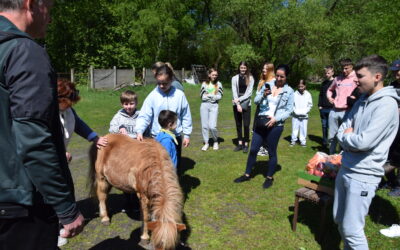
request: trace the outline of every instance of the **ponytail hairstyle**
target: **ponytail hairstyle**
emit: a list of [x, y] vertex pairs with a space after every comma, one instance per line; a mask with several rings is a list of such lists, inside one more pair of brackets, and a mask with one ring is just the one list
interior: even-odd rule
[[251, 75], [249, 67], [247, 62], [246, 61], [242, 61], [239, 63], [238, 70], [240, 74], [240, 66], [246, 66], [247, 69], [245, 74], [246, 86], [248, 86], [250, 81], [250, 77]]
[[275, 78], [274, 64], [270, 62], [265, 62], [267, 63], [264, 63], [263, 67], [266, 66], [267, 66], [267, 74], [264, 76], [263, 72], [261, 72], [260, 79], [259, 83], [257, 87], [257, 90], [258, 92], [265, 83], [270, 81]]

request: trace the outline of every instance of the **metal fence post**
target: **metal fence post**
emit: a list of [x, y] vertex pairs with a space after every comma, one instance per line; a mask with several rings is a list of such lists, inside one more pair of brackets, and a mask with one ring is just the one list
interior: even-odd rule
[[114, 82], [114, 89], [117, 85], [117, 71], [116, 66], [113, 66], [113, 70], [114, 76], [113, 78]]
[[90, 86], [93, 90], [95, 88], [94, 75], [94, 68], [91, 64], [89, 71], [91, 72], [89, 72], [90, 80]]
[[144, 66], [143, 69], [143, 85], [146, 85], [146, 70]]
[[136, 82], [135, 79], [135, 68], [133, 65], [132, 69], [133, 73], [133, 85], [135, 86], [136, 85], [135, 82]]
[[73, 84], [75, 81], [74, 73], [74, 69], [72, 68], [71, 67], [70, 74], [70, 79]]

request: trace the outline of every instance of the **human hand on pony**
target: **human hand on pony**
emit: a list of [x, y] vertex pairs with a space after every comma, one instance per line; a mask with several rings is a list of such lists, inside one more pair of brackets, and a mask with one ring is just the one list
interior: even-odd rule
[[106, 147], [108, 143], [107, 137], [105, 136], [101, 136], [103, 137], [99, 137], [96, 142], [96, 145], [98, 149], [101, 149], [101, 147]]
[[78, 216], [72, 223], [64, 225], [63, 224], [64, 230], [64, 231], [62, 235], [60, 235], [61, 237], [66, 238], [70, 238], [74, 237], [83, 231], [84, 226], [85, 226], [84, 222], [84, 218], [80, 212]]

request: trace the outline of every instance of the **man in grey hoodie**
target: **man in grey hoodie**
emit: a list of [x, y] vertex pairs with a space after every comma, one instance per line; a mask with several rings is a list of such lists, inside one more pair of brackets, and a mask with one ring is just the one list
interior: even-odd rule
[[337, 136], [338, 140], [344, 151], [342, 161], [342, 166], [336, 178], [333, 212], [334, 219], [338, 226], [339, 231], [344, 242], [344, 249], [368, 249], [368, 244], [364, 232], [365, 218], [367, 214], [373, 197], [384, 172], [383, 166], [386, 161], [390, 146], [395, 137], [399, 123], [398, 108], [397, 104], [400, 100], [396, 91], [393, 87], [384, 87], [383, 82], [388, 70], [387, 61], [379, 55], [373, 55], [362, 59], [355, 66], [358, 87], [363, 94], [353, 107], [347, 118], [340, 127]]

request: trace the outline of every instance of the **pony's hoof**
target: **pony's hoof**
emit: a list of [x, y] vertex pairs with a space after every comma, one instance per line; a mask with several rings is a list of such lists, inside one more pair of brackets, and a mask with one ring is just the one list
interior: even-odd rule
[[110, 225], [110, 221], [108, 220], [104, 221], [102, 221], [101, 224], [105, 226], [109, 226]]
[[153, 245], [150, 241], [149, 239], [141, 239], [138, 245], [147, 250], [153, 250], [155, 249]]

